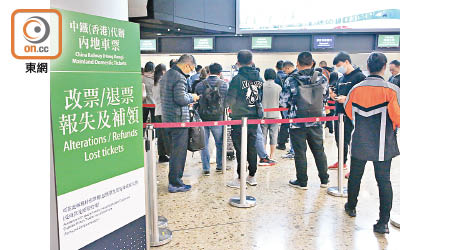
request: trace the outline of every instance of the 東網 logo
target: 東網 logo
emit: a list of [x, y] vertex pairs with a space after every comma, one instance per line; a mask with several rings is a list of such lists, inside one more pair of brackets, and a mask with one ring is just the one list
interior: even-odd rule
[[62, 17], [59, 11], [52, 9], [20, 9], [13, 12], [11, 16], [11, 54], [17, 59], [56, 59], [61, 55], [62, 49]]

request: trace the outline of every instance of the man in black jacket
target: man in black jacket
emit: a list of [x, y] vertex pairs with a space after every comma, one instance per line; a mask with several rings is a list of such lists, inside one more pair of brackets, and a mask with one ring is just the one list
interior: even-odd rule
[[[335, 111], [337, 115], [344, 114], [344, 169], [348, 168], [346, 164], [348, 156], [348, 148], [350, 143], [351, 137], [352, 132], [354, 127], [352, 122], [345, 114], [343, 104], [350, 90], [357, 84], [364, 80], [365, 80], [366, 76], [364, 75], [359, 67], [355, 68], [352, 64], [351, 59], [348, 53], [344, 52], [339, 52], [333, 61], [333, 65], [335, 65], [337, 71], [343, 74], [343, 75], [338, 81], [335, 88], [336, 92], [334, 92], [330, 87], [330, 97], [336, 101], [336, 109]], [[339, 143], [339, 120], [334, 123], [335, 127], [335, 139], [338, 146]], [[338, 161], [336, 163], [328, 167], [330, 169], [338, 169]]]
[[[307, 52], [303, 52], [298, 55], [297, 64], [297, 68], [289, 74], [284, 83], [285, 87], [280, 97], [280, 101], [283, 106], [289, 106], [288, 116], [290, 119], [299, 118], [323, 116], [324, 109], [323, 108], [324, 100], [328, 99], [328, 94], [327, 90], [328, 86], [326, 77], [312, 68], [314, 63], [311, 53]], [[307, 183], [308, 179], [307, 172], [307, 162], [306, 153], [308, 144], [314, 157], [321, 182], [321, 187], [325, 188], [328, 184], [329, 176], [327, 172], [327, 159], [324, 151], [322, 122], [316, 122], [296, 123], [291, 123], [289, 131], [293, 148], [295, 152], [296, 179], [288, 182], [291, 186], [305, 190], [307, 189]], [[308, 89], [314, 89], [316, 92], [301, 92], [306, 90], [300, 86], [309, 85]], [[316, 94], [321, 92], [322, 96]]]
[[[263, 112], [261, 103], [263, 94], [263, 81], [260, 76], [258, 71], [253, 67], [250, 66], [253, 64], [252, 57], [252, 53], [247, 50], [240, 50], [237, 56], [239, 69], [239, 73], [233, 78], [230, 84], [226, 100], [232, 111], [231, 116], [232, 120], [239, 120], [243, 117], [247, 117], [250, 119], [258, 119], [262, 118]], [[255, 146], [257, 130], [257, 125], [251, 124], [253, 125], [248, 125], [247, 138], [247, 158], [249, 165], [249, 175], [247, 179], [247, 183], [252, 186], [257, 185], [255, 176], [257, 169], [257, 154]], [[231, 136], [236, 153], [238, 166], [237, 168], [238, 178], [227, 184], [228, 187], [239, 188], [240, 184], [241, 131], [241, 125], [233, 125], [232, 127]]]

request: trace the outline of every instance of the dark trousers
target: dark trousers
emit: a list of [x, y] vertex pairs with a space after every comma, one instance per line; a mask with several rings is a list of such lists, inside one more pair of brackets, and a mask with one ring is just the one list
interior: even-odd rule
[[[153, 108], [149, 108], [143, 107], [143, 122], [145, 123], [149, 120], [149, 122], [155, 122], [155, 109]], [[150, 120], [148, 119], [149, 113], [150, 115]]]
[[[287, 143], [289, 136], [289, 128], [290, 124], [288, 123], [284, 123], [282, 124], [281, 124], [278, 136], [278, 139], [277, 144], [279, 145], [283, 145], [286, 143]], [[282, 117], [283, 119], [287, 119], [286, 118], [283, 113], [283, 111], [281, 111]]]
[[[325, 126], [327, 129], [328, 127], [329, 133], [333, 133], [334, 130], [334, 126], [333, 121], [326, 121]], [[327, 114], [325, 115], [328, 117], [333, 116], [335, 115], [335, 111], [333, 110], [329, 110], [331, 111]]]
[[[155, 108], [149, 108], [143, 107], [143, 123], [151, 122], [155, 122]], [[143, 130], [145, 136], [145, 127]], [[150, 113], [150, 121], [148, 118]]]
[[184, 184], [182, 180], [181, 181], [184, 171], [187, 153], [188, 141], [188, 128], [168, 128], [168, 133], [171, 140], [171, 145], [170, 143], [171, 151], [171, 155], [169, 163], [169, 184], [176, 186], [183, 186]]
[[[248, 125], [247, 134], [247, 160], [249, 164], [248, 168], [250, 176], [255, 176], [257, 169], [257, 154], [255, 144], [257, 132], [257, 125], [253, 124]], [[231, 135], [234, 147], [236, 151], [237, 167], [237, 172], [240, 179], [241, 156], [241, 135], [242, 137], [241, 125], [232, 125]]]
[[[158, 142], [158, 155], [161, 156], [169, 156], [170, 154], [170, 144], [171, 146], [170, 139], [167, 129], [161, 128], [157, 128], [156, 131], [156, 135], [158, 139], [157, 144]], [[161, 115], [157, 115], [156, 117], [155, 115], [155, 123], [162, 123], [162, 119]]]
[[307, 171], [307, 160], [306, 156], [307, 142], [315, 159], [316, 166], [318, 170], [321, 183], [328, 183], [329, 176], [327, 172], [327, 159], [324, 151], [323, 140], [323, 127], [308, 127], [306, 128], [290, 128], [290, 133], [291, 139], [295, 154], [295, 163], [297, 179], [301, 185], [306, 185], [308, 180]]
[[[351, 140], [351, 135], [354, 128], [352, 121], [346, 116], [344, 114], [344, 164], [347, 162], [349, 145]], [[335, 132], [335, 140], [338, 146], [339, 144], [339, 120], [335, 121], [334, 120]]]
[[[388, 223], [390, 218], [390, 212], [392, 207], [393, 193], [390, 179], [391, 159], [386, 161], [374, 161], [373, 164], [374, 164], [375, 176], [377, 183], [379, 191], [379, 198], [380, 202], [379, 211], [379, 215], [380, 223]], [[367, 161], [357, 159], [351, 156], [351, 163], [350, 174], [348, 182], [348, 206], [352, 209], [356, 207], [358, 200], [358, 195], [359, 195], [361, 179], [364, 173], [365, 165]]]

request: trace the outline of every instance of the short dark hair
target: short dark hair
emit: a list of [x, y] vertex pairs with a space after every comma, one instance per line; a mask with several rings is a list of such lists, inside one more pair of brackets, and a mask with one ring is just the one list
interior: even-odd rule
[[300, 66], [308, 66], [313, 64], [314, 62], [313, 57], [312, 59], [312, 54], [309, 52], [301, 52], [298, 56], [297, 60]]
[[195, 69], [196, 71], [197, 72], [198, 72], [203, 68], [202, 65], [197, 65]]
[[183, 54], [177, 61], [177, 63], [191, 64], [195, 66], [196, 64], [195, 58], [191, 55], [187, 54]]
[[333, 60], [333, 65], [336, 65], [340, 62], [345, 62], [347, 59], [350, 64], [352, 63], [350, 56], [347, 52], [342, 51], [340, 52], [339, 52]]
[[279, 70], [281, 70], [283, 66], [284, 61], [282, 60], [278, 60], [280, 61], [277, 61], [276, 65], [276, 69]]
[[286, 67], [294, 67], [294, 64], [290, 61], [287, 60], [283, 62], [283, 68]]
[[209, 65], [209, 70], [210, 74], [217, 75], [219, 75], [222, 71], [222, 66], [218, 63], [213, 63]]
[[276, 78], [276, 73], [274, 69], [270, 68], [269, 68], [265, 70], [264, 75], [265, 80], [275, 80]]
[[321, 62], [320, 60], [319, 66], [324, 64], [325, 68], [327, 66], [327, 62], [323, 60]]
[[396, 60], [394, 60], [389, 63], [392, 64], [393, 64], [398, 67], [400, 66], [400, 61]]
[[374, 52], [370, 54], [367, 60], [367, 66], [370, 73], [377, 73], [381, 71], [383, 67], [387, 64], [387, 57], [382, 53], [378, 52]]
[[144, 67], [144, 72], [152, 72], [154, 71], [154, 67], [155, 67], [153, 62], [150, 61], [146, 63]]
[[178, 62], [177, 61], [176, 59], [171, 59], [169, 65], [170, 68], [174, 67], [172, 66], [174, 65]]
[[248, 50], [240, 50], [238, 53], [237, 58], [240, 65], [250, 65], [252, 61], [252, 52]]

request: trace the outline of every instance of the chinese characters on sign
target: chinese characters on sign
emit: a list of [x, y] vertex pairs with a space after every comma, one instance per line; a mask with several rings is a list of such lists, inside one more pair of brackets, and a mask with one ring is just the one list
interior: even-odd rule
[[78, 37], [78, 48], [90, 49], [91, 48], [98, 51], [101, 50], [107, 51], [110, 50], [116, 51], [120, 51], [120, 42], [118, 38], [125, 39], [125, 30], [122, 28], [110, 27], [105, 25], [89, 24], [91, 23], [71, 21], [69, 25], [71, 32], [83, 34]]
[[[129, 107], [123, 107], [118, 105], [125, 104], [132, 104], [134, 99], [133, 94], [133, 86], [120, 88], [116, 87], [110, 87], [102, 88], [100, 92], [98, 88], [86, 89], [80, 89], [74, 88], [65, 91], [65, 103], [64, 110], [67, 111], [77, 110], [75, 111], [83, 110], [84, 112], [80, 113], [62, 114], [59, 118], [59, 129], [63, 135], [70, 134], [77, 132], [82, 132], [88, 129], [93, 130], [106, 128], [117, 127], [134, 124], [139, 122], [139, 106]], [[96, 107], [105, 108], [110, 106], [118, 106], [110, 110], [102, 110], [93, 112], [88, 110]]]

